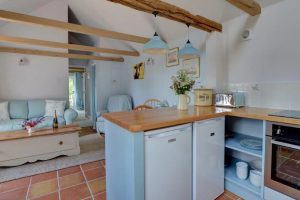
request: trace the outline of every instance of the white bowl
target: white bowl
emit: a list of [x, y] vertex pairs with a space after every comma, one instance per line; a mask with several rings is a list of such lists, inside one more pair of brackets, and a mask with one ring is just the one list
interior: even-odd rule
[[260, 171], [254, 170], [250, 170], [250, 183], [255, 186], [258, 187], [260, 187], [261, 186], [262, 174]]
[[248, 175], [248, 164], [245, 162], [237, 162], [236, 165], [236, 174], [239, 179], [243, 180], [247, 179]]

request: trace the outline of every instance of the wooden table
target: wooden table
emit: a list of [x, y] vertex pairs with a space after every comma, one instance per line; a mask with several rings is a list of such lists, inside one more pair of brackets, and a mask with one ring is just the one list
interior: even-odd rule
[[5, 132], [0, 133], [0, 166], [14, 166], [23, 164], [27, 162], [34, 162], [38, 160], [46, 160], [62, 155], [70, 156], [80, 154], [79, 137], [80, 127], [76, 125], [72, 125], [70, 126], [63, 126], [57, 129], [47, 128], [39, 130], [35, 132], [30, 136], [28, 135], [27, 131], [23, 131]]

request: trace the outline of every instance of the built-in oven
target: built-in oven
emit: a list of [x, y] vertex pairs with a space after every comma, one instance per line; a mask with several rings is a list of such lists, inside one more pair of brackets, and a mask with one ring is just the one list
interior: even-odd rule
[[270, 188], [274, 190], [296, 199], [300, 199], [300, 126], [296, 126], [278, 123], [267, 122], [266, 138], [265, 171], [265, 185]]

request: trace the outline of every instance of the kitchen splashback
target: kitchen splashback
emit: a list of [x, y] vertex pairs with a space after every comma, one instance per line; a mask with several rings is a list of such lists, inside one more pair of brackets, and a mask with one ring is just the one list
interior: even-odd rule
[[247, 106], [256, 107], [277, 108], [277, 109], [300, 110], [300, 81], [298, 82], [284, 82], [262, 83], [253, 83], [233, 84], [229, 84], [229, 91], [240, 91], [245, 92], [245, 98]]

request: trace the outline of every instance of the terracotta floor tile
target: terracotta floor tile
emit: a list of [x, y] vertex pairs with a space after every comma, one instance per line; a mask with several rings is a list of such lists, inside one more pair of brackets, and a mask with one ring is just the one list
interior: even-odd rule
[[36, 175], [32, 176], [31, 184], [32, 184], [36, 183], [41, 182], [52, 179], [56, 179], [57, 177], [57, 172], [55, 171], [51, 171], [53, 172], [49, 172]]
[[103, 166], [102, 165], [100, 161], [96, 161], [94, 162], [88, 163], [81, 165], [81, 166], [83, 170], [84, 171], [85, 171], [96, 168]]
[[232, 199], [236, 200], [240, 199], [240, 197], [229, 191], [225, 190], [224, 194]]
[[86, 177], [88, 181], [103, 177], [105, 176], [105, 168], [103, 167], [98, 167], [100, 168], [91, 169], [93, 170], [84, 171]]
[[223, 194], [224, 195], [219, 196], [216, 200], [234, 200], [229, 197]]
[[90, 197], [90, 193], [88, 187], [86, 183], [84, 183], [82, 184], [68, 188], [61, 190], [60, 195], [61, 193], [61, 200], [78, 200], [83, 199], [85, 198]]
[[21, 188], [29, 185], [30, 181], [30, 177], [27, 177], [19, 179], [6, 182], [0, 183], [0, 192], [2, 192], [12, 190], [19, 188]]
[[82, 172], [78, 172], [80, 173], [77, 173], [65, 176], [59, 178], [59, 184], [61, 189], [62, 189], [76, 185], [77, 185], [81, 183], [85, 182], [84, 176], [83, 176]]
[[106, 168], [106, 164], [105, 160], [101, 160], [100, 162], [104, 168], [105, 166]]
[[0, 200], [26, 200], [26, 198], [28, 187], [23, 187], [25, 188], [20, 188], [12, 191], [6, 192], [0, 194]]
[[54, 192], [56, 193], [52, 193], [38, 198], [32, 199], [29, 200], [59, 200], [59, 196], [58, 192]]
[[48, 180], [43, 182], [39, 182], [31, 185], [29, 191], [29, 198], [31, 198], [31, 199], [47, 195], [54, 192], [58, 191], [58, 186], [57, 179], [51, 179], [53, 180]]
[[88, 183], [92, 191], [93, 195], [94, 195], [105, 192], [106, 188], [106, 184], [105, 177], [97, 179], [96, 180], [90, 181]]
[[72, 174], [77, 173], [81, 171], [80, 166], [73, 166], [75, 167], [71, 167], [59, 170], [58, 173], [59, 177], [60, 177]]
[[94, 196], [94, 200], [106, 200], [106, 192], [102, 193], [99, 194]]

